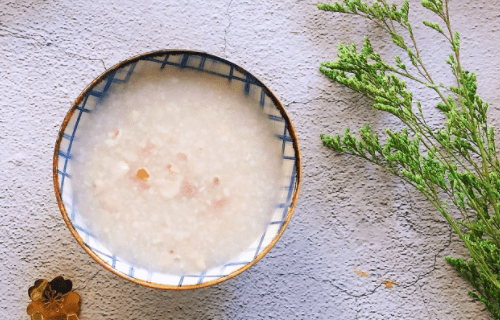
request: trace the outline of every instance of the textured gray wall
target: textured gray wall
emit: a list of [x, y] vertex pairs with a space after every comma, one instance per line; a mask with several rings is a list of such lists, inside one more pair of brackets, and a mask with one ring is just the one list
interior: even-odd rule
[[[482, 305], [467, 296], [469, 285], [443, 260], [446, 255], [458, 256], [466, 253], [441, 216], [413, 190], [379, 169], [360, 160], [335, 154], [321, 146], [319, 132], [334, 133], [371, 123], [374, 128], [398, 127], [394, 118], [369, 109], [366, 102], [348, 90], [331, 83], [317, 69], [319, 60], [334, 59], [338, 41], [361, 43], [363, 35], [369, 35], [375, 47], [388, 57], [397, 52], [387, 36], [372, 24], [357, 17], [319, 12], [312, 1], [245, 0], [117, 1], [4, 1], [0, 5], [0, 319], [24, 319], [28, 302], [27, 289], [37, 277], [50, 278], [62, 274], [72, 279], [83, 300], [81, 319], [490, 319]], [[160, 48], [188, 48], [207, 51], [227, 58], [245, 67], [269, 85], [287, 107], [298, 133], [303, 157], [303, 182], [299, 202], [291, 223], [282, 238], [266, 257], [250, 270], [231, 280], [209, 288], [185, 292], [158, 291], [130, 283], [103, 269], [86, 254], [71, 236], [60, 215], [53, 192], [51, 172], [53, 148], [61, 121], [72, 102], [83, 88], [106, 68], [132, 55]], [[490, 114], [493, 124], [498, 125], [500, 60], [497, 54], [500, 41], [500, 3], [496, 1], [456, 1], [451, 1], [452, 23], [462, 36], [464, 67], [478, 72], [479, 90], [483, 98], [491, 103]], [[423, 54], [438, 79], [450, 80], [444, 60], [448, 49], [434, 32], [422, 28], [421, 18], [428, 17], [436, 20], [412, 0], [411, 10], [417, 37], [430, 43], [422, 46]], [[431, 105], [434, 97], [422, 94], [420, 98], [436, 123], [440, 118]], [[381, 279], [398, 282], [388, 290]], [[369, 277], [359, 276], [356, 270], [367, 272]]]

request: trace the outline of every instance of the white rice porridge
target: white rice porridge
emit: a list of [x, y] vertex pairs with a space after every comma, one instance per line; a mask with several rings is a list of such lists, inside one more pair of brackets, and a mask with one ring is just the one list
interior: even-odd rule
[[271, 218], [279, 191], [282, 171], [281, 141], [273, 135], [270, 122], [255, 100], [244, 94], [240, 83], [198, 71], [175, 68], [155, 68], [137, 68], [136, 73], [127, 83], [113, 85], [99, 107], [88, 115], [86, 121], [81, 123], [73, 147], [72, 175], [76, 206], [91, 231], [115, 255], [137, 266], [151, 270], [179, 274], [195, 273], [222, 265], [242, 252], [258, 239]]

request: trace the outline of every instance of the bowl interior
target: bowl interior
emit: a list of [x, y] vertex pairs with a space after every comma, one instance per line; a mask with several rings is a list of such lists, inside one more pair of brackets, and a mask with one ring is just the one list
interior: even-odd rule
[[[64, 218], [73, 235], [86, 251], [104, 267], [129, 280], [152, 287], [168, 289], [189, 289], [206, 286], [223, 281], [246, 270], [268, 252], [281, 235], [289, 221], [293, 212], [298, 192], [300, 174], [300, 161], [296, 137], [289, 119], [280, 102], [264, 84], [242, 68], [226, 60], [202, 52], [182, 51], [161, 51], [134, 57], [115, 66], [99, 77], [83, 91], [64, 120], [56, 146], [54, 161], [54, 176], [56, 195]], [[173, 68], [187, 68], [209, 73], [220, 77], [222, 81], [232, 81], [238, 83], [240, 94], [249, 96], [255, 103], [255, 108], [261, 108], [267, 114], [277, 139], [281, 140], [280, 146], [283, 158], [283, 176], [282, 187], [277, 204], [270, 222], [253, 244], [233, 260], [221, 266], [195, 274], [176, 275], [149, 271], [131, 264], [112, 254], [89, 230], [74, 204], [74, 194], [72, 186], [72, 156], [71, 149], [73, 141], [79, 138], [78, 126], [92, 113], [107, 96], [107, 92], [114, 86], [119, 86], [138, 74], [133, 71], [151, 67], [164, 69]]]

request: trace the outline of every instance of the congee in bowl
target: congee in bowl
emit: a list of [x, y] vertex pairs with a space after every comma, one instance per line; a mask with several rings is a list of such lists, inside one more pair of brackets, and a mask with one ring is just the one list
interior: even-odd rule
[[245, 70], [226, 60], [202, 52], [165, 50], [141, 55], [120, 63], [103, 74], [84, 90], [66, 116], [56, 146], [54, 161], [54, 178], [57, 198], [65, 220], [76, 239], [101, 265], [127, 279], [153, 287], [171, 289], [187, 289], [209, 285], [225, 280], [245, 270], [266, 254], [282, 234], [291, 217], [298, 193], [300, 173], [300, 160], [295, 133], [288, 117], [280, 102], [268, 88]]

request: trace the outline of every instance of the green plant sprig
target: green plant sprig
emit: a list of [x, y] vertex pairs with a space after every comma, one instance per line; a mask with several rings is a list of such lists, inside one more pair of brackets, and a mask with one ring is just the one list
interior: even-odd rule
[[[444, 27], [437, 23], [424, 20], [423, 24], [443, 35], [450, 45], [451, 52], [447, 60], [457, 85], [436, 84], [424, 63], [409, 21], [409, 3], [405, 0], [400, 8], [383, 0], [375, 1], [370, 5], [359, 0], [345, 0], [331, 4], [317, 4], [320, 10], [357, 15], [369, 19], [388, 33], [393, 43], [405, 52], [413, 68], [408, 68], [399, 56], [395, 56], [395, 65], [390, 64], [374, 51], [370, 41], [366, 37], [359, 54], [356, 46], [339, 44], [337, 61], [321, 62], [319, 70], [332, 80], [361, 94], [371, 101], [373, 108], [390, 113], [402, 121], [406, 128], [400, 131], [385, 130], [387, 141], [381, 145], [377, 134], [367, 125], [360, 129], [359, 137], [353, 136], [348, 128], [343, 135], [320, 135], [324, 145], [340, 152], [360, 157], [378, 165], [404, 180], [422, 193], [444, 217], [462, 241], [470, 254], [470, 260], [447, 257], [447, 261], [472, 284], [475, 290], [468, 293], [483, 302], [495, 319], [500, 319], [500, 163], [497, 156], [493, 127], [487, 125], [487, 114], [488, 104], [477, 95], [476, 73], [463, 70], [460, 61], [460, 37], [451, 27], [447, 0], [422, 0], [421, 4], [439, 17]], [[444, 113], [446, 121], [440, 129], [432, 129], [427, 123], [420, 102], [415, 100], [403, 78], [419, 83], [434, 91], [441, 98], [436, 107]], [[462, 219], [456, 219], [451, 215], [455, 208], [461, 213]], [[404, 30], [409, 43], [397, 30]], [[448, 201], [452, 202], [454, 209], [449, 206]]]

